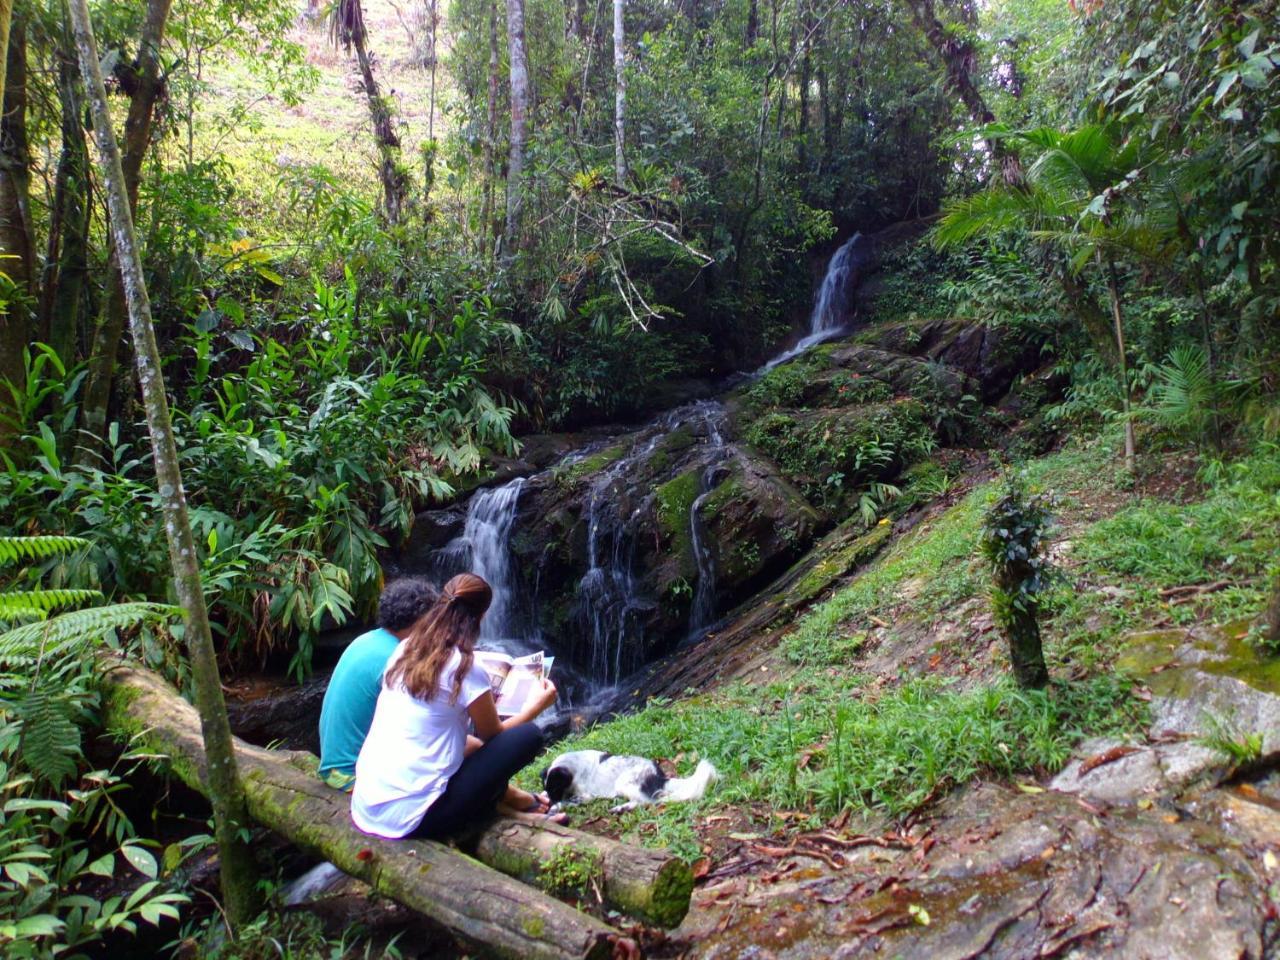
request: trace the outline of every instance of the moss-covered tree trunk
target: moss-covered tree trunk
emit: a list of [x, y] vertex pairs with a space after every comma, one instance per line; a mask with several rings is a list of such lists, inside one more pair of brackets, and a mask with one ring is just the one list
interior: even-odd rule
[[1048, 683], [1048, 672], [1044, 658], [1037, 606], [1028, 603], [1025, 607], [1011, 607], [1000, 619], [1009, 647], [1011, 664], [1016, 681], [1023, 689], [1041, 689]]
[[[149, 0], [139, 41], [139, 51], [135, 62], [126, 74], [132, 87], [125, 127], [125, 142], [122, 164], [124, 190], [129, 202], [131, 219], [136, 210], [143, 163], [150, 144], [154, 109], [165, 85], [161, 71], [160, 50], [173, 0]], [[104, 436], [111, 396], [127, 315], [127, 299], [122, 277], [118, 251], [112, 238], [107, 294], [90, 348], [82, 408], [84, 428], [90, 439]], [[90, 443], [82, 449], [91, 451]]]
[[185, 615], [185, 639], [191, 664], [195, 696], [208, 763], [208, 785], [220, 855], [223, 906], [233, 930], [256, 913], [256, 873], [251, 852], [242, 832], [251, 825], [237, 768], [184, 493], [151, 312], [120, 153], [113, 127], [86, 0], [70, 0], [70, 10], [79, 60], [93, 120], [93, 128], [108, 205], [112, 238], [117, 252], [135, 350], [137, 369], [148, 423], [176, 593]]
[[41, 321], [42, 335], [70, 367], [76, 356], [81, 311], [88, 272], [87, 258], [90, 181], [88, 154], [83, 123], [83, 105], [73, 50], [59, 51], [58, 89], [61, 106], [62, 144], [55, 181], [54, 199], [46, 256], [44, 279], [41, 284]]
[[[0, 381], [21, 382], [24, 376], [23, 351], [34, 337], [32, 304], [34, 272], [29, 195], [30, 163], [26, 133], [26, 105], [27, 101], [25, 19], [21, 14], [10, 22], [12, 4], [5, 4], [2, 11], [6, 43], [0, 53], [0, 76], [3, 76], [3, 117], [0, 121], [0, 256], [0, 270], [9, 278], [0, 291], [0, 300], [6, 301], [0, 311]], [[0, 448], [5, 448], [12, 428], [6, 415], [11, 401], [10, 391], [0, 385]]]

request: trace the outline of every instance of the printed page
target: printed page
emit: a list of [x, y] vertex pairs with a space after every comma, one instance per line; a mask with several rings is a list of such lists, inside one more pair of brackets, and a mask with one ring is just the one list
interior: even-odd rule
[[507, 675], [495, 696], [499, 715], [504, 718], [516, 715], [524, 710], [541, 693], [541, 682], [546, 676], [554, 659], [539, 652], [512, 661]]
[[475, 662], [481, 666], [489, 675], [491, 688], [496, 702], [501, 696], [501, 689], [512, 667], [513, 661], [508, 655], [495, 651], [488, 651], [476, 650], [475, 655]]

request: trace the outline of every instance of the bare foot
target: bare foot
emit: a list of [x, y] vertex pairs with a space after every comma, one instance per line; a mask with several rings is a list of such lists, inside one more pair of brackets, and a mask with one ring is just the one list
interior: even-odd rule
[[569, 821], [568, 815], [562, 812], [552, 813], [543, 810], [539, 812], [532, 812], [519, 810], [500, 801], [496, 808], [499, 815], [527, 822], [541, 824], [553, 823], [560, 825], [568, 825]]

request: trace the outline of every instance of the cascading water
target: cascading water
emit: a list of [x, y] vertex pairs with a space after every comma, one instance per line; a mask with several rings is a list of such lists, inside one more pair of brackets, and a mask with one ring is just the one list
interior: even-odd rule
[[834, 252], [829, 262], [810, 316], [809, 333], [793, 346], [768, 362], [763, 369], [767, 371], [803, 353], [812, 347], [837, 335], [844, 327], [848, 312], [850, 276], [863, 260], [860, 248], [861, 234], [856, 233]]
[[492, 602], [482, 622], [478, 647], [518, 654], [528, 653], [539, 649], [539, 636], [528, 634], [518, 615], [518, 588], [511, 563], [510, 534], [526, 479], [518, 478], [502, 486], [478, 491], [471, 499], [462, 533], [438, 552], [437, 567], [442, 581], [459, 572], [470, 571], [486, 580], [493, 591]]

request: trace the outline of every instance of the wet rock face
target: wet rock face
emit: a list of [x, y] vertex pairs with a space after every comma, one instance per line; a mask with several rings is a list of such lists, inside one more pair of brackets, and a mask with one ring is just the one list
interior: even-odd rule
[[535, 614], [542, 632], [560, 653], [585, 668], [592, 660], [590, 616], [619, 599], [599, 580], [614, 573], [592, 571], [608, 562], [632, 576], [624, 629], [635, 641], [622, 654], [624, 674], [667, 650], [687, 636], [692, 604], [701, 574], [694, 544], [693, 511], [707, 539], [704, 549], [710, 557], [716, 609], [722, 609], [781, 572], [806, 549], [825, 521], [766, 459], [719, 432], [718, 408], [708, 408], [672, 425], [633, 433], [531, 480], [522, 499], [510, 542], [526, 595], [538, 597]]

